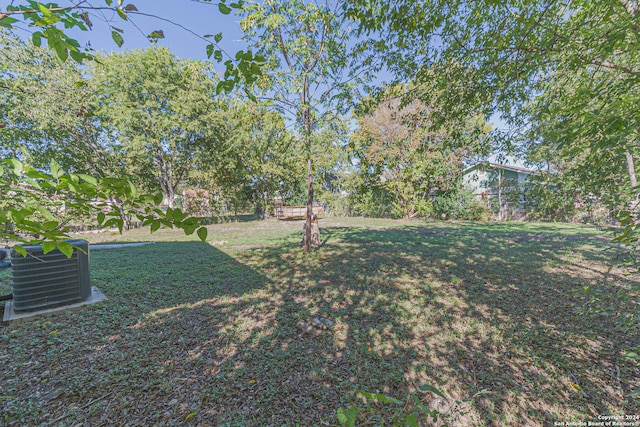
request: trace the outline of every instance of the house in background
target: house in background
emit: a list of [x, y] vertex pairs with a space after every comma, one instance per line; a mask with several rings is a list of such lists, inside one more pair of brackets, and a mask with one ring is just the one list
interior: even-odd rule
[[488, 205], [491, 211], [496, 213], [499, 220], [522, 217], [527, 214], [526, 184], [530, 176], [538, 173], [538, 171], [521, 167], [484, 162], [480, 162], [466, 168], [463, 172], [463, 185], [480, 201]]

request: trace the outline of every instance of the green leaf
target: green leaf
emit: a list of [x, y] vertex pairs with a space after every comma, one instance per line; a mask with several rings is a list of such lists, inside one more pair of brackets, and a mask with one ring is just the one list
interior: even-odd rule
[[40, 3], [37, 3], [37, 6], [40, 11], [43, 15], [44, 16], [48, 17], [52, 16], [52, 12], [44, 5]]
[[[178, 208], [174, 208], [172, 212], [171, 213], [170, 218], [171, 218], [176, 222], [181, 222], [184, 218], [187, 215]], [[167, 212], [168, 214], [170, 213], [168, 212]]]
[[25, 248], [21, 246], [17, 245], [12, 248], [19, 254], [26, 257], [27, 256], [27, 252]]
[[208, 44], [206, 47], [207, 59], [211, 58], [212, 55], [214, 50], [214, 45], [212, 44]]
[[165, 37], [163, 30], [156, 30], [154, 31], [148, 35], [148, 38], [153, 39], [164, 39]]
[[11, 28], [13, 23], [18, 22], [18, 20], [14, 18], [7, 16], [1, 19], [0, 20], [0, 27], [4, 27]]
[[162, 224], [158, 221], [156, 221], [152, 223], [150, 228], [150, 232], [153, 233], [159, 229], [161, 225]]
[[10, 207], [8, 210], [9, 214], [10, 212], [10, 216], [14, 223], [22, 223], [25, 217], [29, 215], [30, 215], [30, 211], [26, 209], [14, 209]]
[[222, 33], [218, 32], [220, 33], [215, 34], [214, 39], [216, 43], [218, 43], [222, 40], [223, 36]]
[[17, 175], [21, 175], [23, 172], [24, 167], [22, 163], [18, 159], [12, 158], [7, 161], [11, 164], [13, 168], [13, 172]]
[[77, 174], [79, 178], [88, 183], [94, 186], [96, 186], [99, 184], [98, 183], [97, 179], [89, 175], [78, 173], [80, 174]]
[[253, 93], [252, 91], [247, 88], [245, 89], [245, 93], [250, 100], [255, 103], [259, 102], [258, 101], [257, 98]]
[[416, 414], [409, 414], [406, 418], [405, 425], [409, 427], [418, 427], [418, 422]]
[[201, 241], [206, 241], [208, 233], [208, 232], [207, 228], [203, 226], [204, 227], [200, 227], [197, 231], [197, 234]]
[[73, 254], [74, 249], [72, 244], [68, 242], [59, 242], [58, 247], [58, 248], [67, 258], [71, 258]]
[[196, 217], [190, 217], [183, 221], [183, 225], [195, 226], [199, 225], [200, 221], [200, 219]]
[[441, 397], [446, 399], [445, 395], [439, 390], [429, 385], [426, 384], [418, 387], [421, 391], [428, 392], [426, 391], [431, 392]]
[[56, 242], [44, 241], [46, 242], [42, 242], [42, 249], [44, 254], [46, 254], [57, 248], [57, 246]]
[[102, 225], [105, 219], [105, 213], [100, 211], [97, 215], [97, 220], [99, 225]]
[[164, 197], [162, 193], [158, 193], [154, 196], [153, 203], [156, 205], [160, 205], [162, 202]]
[[231, 13], [232, 9], [230, 8], [225, 4], [221, 2], [221, 3], [218, 4], [219, 11], [223, 14], [227, 15]]
[[341, 426], [342, 425], [346, 425], [347, 421], [347, 416], [344, 409], [343, 408], [339, 408], [337, 412], [337, 418]]
[[337, 417], [340, 425], [347, 427], [355, 427], [355, 423], [356, 419], [357, 411], [355, 408], [350, 408], [346, 410], [339, 408], [337, 412]]
[[103, 225], [103, 227], [107, 228], [108, 227], [117, 226], [118, 224], [118, 219], [116, 218], [109, 218]]
[[127, 187], [125, 187], [125, 190], [128, 197], [132, 198], [132, 199], [137, 197], [138, 196], [138, 192], [137, 188], [134, 183], [130, 181], [126, 181]]
[[426, 406], [420, 403], [416, 403], [415, 406], [420, 409], [425, 413], [427, 414], [431, 414], [432, 412], [429, 407]]
[[52, 38], [50, 36], [49, 40], [49, 44], [53, 49], [58, 57], [62, 62], [66, 61], [68, 57], [68, 50], [66, 44], [62, 41], [58, 39]]
[[124, 40], [120, 33], [116, 31], [112, 31], [111, 34], [112, 38], [117, 45], [118, 47], [122, 47]]
[[126, 21], [127, 20], [127, 16], [125, 11], [120, 7], [117, 7], [116, 10], [117, 14], [121, 17], [120, 18]]
[[49, 219], [53, 220], [55, 217], [50, 211], [41, 206], [39, 206], [35, 209], [42, 215], [47, 219]]
[[48, 231], [54, 230], [55, 229], [59, 226], [59, 222], [54, 220], [55, 221], [48, 221], [42, 224], [42, 226], [43, 230]]
[[[32, 34], [31, 39], [34, 46], [39, 47], [41, 46], [41, 38], [44, 36], [42, 32], [38, 31], [37, 31]], [[2, 21], [3, 20], [0, 20], [0, 26]]]
[[393, 403], [402, 405], [404, 403], [403, 402], [399, 400], [381, 393], [376, 393], [371, 395], [373, 397], [380, 402], [385, 403]]
[[232, 91], [235, 86], [235, 82], [232, 80], [225, 80], [219, 82], [216, 87], [216, 93], [219, 94], [222, 92], [228, 94]]

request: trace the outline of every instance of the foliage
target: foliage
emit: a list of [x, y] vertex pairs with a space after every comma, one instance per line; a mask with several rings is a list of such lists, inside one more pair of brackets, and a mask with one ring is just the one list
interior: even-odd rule
[[102, 57], [91, 69], [92, 77], [90, 81], [98, 98], [95, 112], [119, 139], [129, 167], [128, 173], [138, 178], [145, 188], [161, 190], [168, 205], [172, 207], [178, 189], [197, 166], [194, 162], [200, 153], [219, 150], [219, 130], [223, 125], [221, 111], [225, 110], [225, 102], [213, 97], [215, 90], [215, 78], [208, 64], [196, 61], [178, 59], [165, 48], [156, 47], [143, 50], [136, 50], [125, 53], [115, 53]]
[[[18, 2], [13, 2], [0, 15], [0, 27], [13, 29], [21, 20], [38, 29], [32, 33], [31, 40], [35, 46], [40, 46], [43, 39], [47, 41], [47, 47], [53, 50], [61, 61], [66, 61], [69, 57], [81, 64], [84, 60], [96, 58], [90, 50], [81, 48], [78, 42], [67, 33], [71, 29], [87, 31], [93, 27], [92, 18], [104, 19], [111, 31], [111, 36], [115, 44], [120, 48], [124, 43], [124, 30], [113, 24], [113, 20], [106, 17], [110, 15], [124, 21], [129, 21], [137, 15], [154, 17], [159, 20], [173, 22], [168, 17], [157, 17], [152, 14], [139, 11], [135, 5], [130, 3], [123, 6], [122, 1], [105, 0], [97, 5], [82, 2], [60, 5], [56, 3], [40, 3], [34, 0], [26, 0]], [[216, 86], [217, 93], [229, 93], [237, 87], [243, 86], [248, 95], [252, 97], [251, 89], [257, 79], [261, 77], [264, 59], [249, 52], [240, 51], [233, 57], [228, 56], [218, 45], [222, 37], [222, 33], [201, 35], [190, 33], [207, 43], [205, 47], [208, 58], [213, 57], [217, 62], [224, 63], [225, 69], [223, 78]], [[228, 15], [233, 11], [241, 10], [244, 6], [244, 0], [238, 0], [227, 4], [225, 0], [218, 2], [218, 9], [221, 14]], [[165, 37], [162, 28], [150, 32], [147, 37], [152, 44]], [[135, 28], [140, 31], [140, 27], [134, 24]]]
[[[126, 184], [130, 180], [154, 193], [159, 189], [156, 177], [149, 178], [149, 152], [141, 153], [132, 141], [140, 142], [139, 135], [129, 130], [138, 123], [128, 120], [135, 116], [129, 108], [112, 102], [127, 92], [103, 92], [105, 82], [95, 78], [95, 73], [88, 78], [73, 62], [60, 63], [47, 49], [29, 46], [4, 31], [0, 35], [3, 41], [0, 59], [0, 78], [5, 89], [3, 95], [5, 102], [0, 110], [3, 126], [0, 136], [6, 156], [28, 162], [34, 170], [47, 171], [52, 163], [73, 173]], [[199, 133], [210, 129], [192, 117], [184, 117], [182, 124], [173, 117], [171, 129], [167, 131], [174, 139], [194, 139], [193, 127], [200, 124]], [[92, 206], [82, 213], [78, 206], [73, 210], [67, 206], [64, 221], [76, 224], [83, 218], [95, 221], [95, 208], [91, 217]], [[186, 98], [190, 94], [183, 85], [177, 100], [171, 100], [181, 106], [168, 114], [185, 113], [189, 107], [193, 110], [196, 100]], [[174, 86], [182, 79], [194, 85], [197, 70], [184, 68], [171, 75]], [[109, 195], [109, 201], [117, 206], [125, 227], [129, 225], [131, 214], [125, 215], [124, 201], [114, 193]], [[170, 159], [169, 174], [185, 174], [184, 166]], [[139, 90], [149, 89], [152, 84], [171, 86], [165, 81], [160, 83], [158, 73], [154, 79], [146, 79], [147, 86], [138, 85]], [[186, 136], [175, 133], [186, 120], [192, 132]], [[200, 99], [213, 89], [195, 85]], [[208, 114], [200, 114], [205, 106], [200, 101], [198, 114], [204, 119]], [[168, 91], [164, 91], [165, 107], [169, 107]], [[158, 130], [159, 122], [146, 122]], [[127, 77], [134, 79], [134, 73], [129, 68]], [[70, 215], [77, 210], [78, 216], [72, 220]], [[162, 116], [157, 108], [151, 115]], [[178, 223], [184, 219], [180, 214], [175, 218]], [[200, 222], [195, 218], [189, 228]], [[128, 180], [120, 181], [125, 174], [129, 176]], [[135, 85], [127, 86], [131, 93]], [[110, 63], [106, 59], [101, 66]], [[100, 102], [97, 93], [102, 93]], [[184, 148], [176, 144], [173, 148]], [[103, 101], [108, 97], [110, 104]], [[4, 188], [11, 194], [12, 189]], [[87, 196], [85, 202], [93, 197]]]
[[[539, 0], [492, 2], [407, 1], [389, 2], [352, 1], [348, 6], [348, 14], [361, 22], [360, 31], [378, 34], [382, 40], [378, 47], [387, 53], [389, 66], [404, 77], [415, 77], [421, 82], [431, 79], [435, 69], [445, 77], [438, 81], [447, 91], [445, 99], [452, 108], [451, 113], [459, 112], [464, 113], [479, 105], [489, 109], [497, 107], [508, 116], [519, 111], [513, 109], [527, 103], [535, 86], [546, 81], [550, 73], [558, 71], [571, 78], [572, 73], [593, 70], [608, 72], [621, 83], [634, 84], [637, 80], [638, 32], [640, 28], [637, 23], [640, 10], [633, 2], [625, 0], [597, 1], [550, 1]], [[598, 84], [599, 88], [606, 94], [606, 87]]]
[[[435, 1], [400, 1], [391, 3], [362, 0], [349, 3], [348, 14], [361, 22], [361, 32], [378, 35], [380, 41], [376, 46], [387, 55], [388, 65], [400, 79], [411, 79], [440, 89], [447, 114], [462, 116], [471, 111], [498, 112], [513, 125], [519, 126], [527, 142], [551, 147], [545, 158], [557, 167], [558, 181], [579, 181], [570, 191], [603, 198], [602, 203], [607, 209], [634, 201], [637, 193], [636, 164], [638, 152], [638, 105], [640, 90], [640, 8], [636, 1], [622, 0], [590, 1], [546, 0], [461, 2]], [[430, 97], [433, 91], [427, 90], [418, 95]], [[619, 198], [615, 204], [606, 198]]]
[[376, 185], [385, 190], [394, 198], [392, 203], [394, 215], [405, 218], [430, 216], [433, 212], [431, 204], [432, 195], [435, 191], [446, 192], [455, 187], [461, 176], [462, 164], [466, 157], [484, 150], [484, 124], [481, 120], [471, 119], [464, 123], [452, 122], [445, 126], [432, 120], [432, 111], [438, 107], [415, 101], [408, 105], [403, 106], [399, 97], [393, 97], [381, 102], [372, 113], [360, 118], [358, 122], [359, 127], [352, 140], [352, 150], [359, 161], [360, 173], [371, 176], [367, 181], [372, 185]]
[[[574, 74], [570, 77], [560, 76], [546, 85], [543, 93], [526, 107], [532, 118], [531, 127], [522, 135], [528, 161], [545, 169], [548, 173], [535, 178], [531, 196], [537, 202], [537, 214], [541, 217], [568, 219], [577, 216], [593, 217], [597, 210], [608, 212], [623, 208], [635, 198], [637, 181], [635, 177], [635, 160], [637, 156], [637, 130], [626, 118], [634, 119], [624, 106], [625, 113], [619, 118], [613, 117], [615, 113], [609, 102], [625, 104], [632, 102], [639, 94], [620, 82], [610, 76], [608, 72], [594, 69]], [[608, 90], [602, 94], [598, 88], [599, 83]]]
[[470, 204], [467, 216], [465, 219], [472, 221], [489, 221], [491, 218], [491, 213], [486, 205], [477, 201], [475, 201]]
[[219, 96], [214, 98], [215, 82], [212, 72], [205, 64], [177, 59], [165, 49], [153, 49], [110, 55], [93, 64], [88, 73], [72, 62], [61, 63], [50, 51], [27, 44], [2, 31], [1, 70], [4, 101], [1, 109], [3, 128], [0, 135], [6, 154], [26, 159], [35, 167], [46, 169], [53, 158], [66, 170], [102, 177], [127, 175], [139, 188], [154, 192], [164, 189], [165, 200], [173, 201], [167, 193], [181, 190], [183, 185], [209, 185], [216, 197], [234, 200], [233, 207], [256, 205], [261, 213], [271, 204], [270, 198], [297, 192], [303, 173], [296, 157], [301, 155], [279, 114], [265, 111], [265, 107], [249, 102], [231, 102]]
[[[70, 244], [64, 241], [69, 238], [66, 225], [70, 219], [95, 215], [98, 224], [104, 227], [116, 227], [122, 232], [124, 224], [123, 214], [133, 215], [144, 224], [150, 226], [152, 232], [163, 226], [182, 228], [187, 235], [196, 232], [202, 240], [206, 239], [207, 229], [199, 226], [200, 218], [188, 218], [180, 209], [169, 209], [165, 212], [155, 207], [159, 201], [157, 196], [146, 194], [139, 194], [135, 186], [126, 178], [107, 178], [100, 180], [85, 174], [65, 173], [55, 161], [51, 161], [48, 174], [26, 165], [16, 159], [5, 159], [0, 166], [0, 238], [7, 243], [16, 244], [15, 250], [26, 256], [26, 251], [19, 244], [42, 244], [45, 253], [57, 248], [70, 258], [73, 250]], [[120, 200], [120, 204], [108, 203], [114, 198]]]
[[196, 185], [214, 189], [219, 199], [233, 201], [234, 205], [244, 202], [251, 203], [260, 216], [264, 216], [271, 209], [275, 197], [289, 198], [298, 191], [304, 179], [303, 158], [303, 149], [299, 143], [287, 129], [282, 115], [277, 112], [268, 110], [263, 104], [234, 101], [222, 113], [223, 123], [218, 131], [219, 143], [215, 150], [201, 151], [196, 160], [202, 167], [191, 175], [190, 181]]
[[640, 219], [636, 210], [622, 209], [615, 212], [615, 217], [620, 223], [622, 230], [618, 233], [614, 239], [615, 242], [619, 242], [622, 246], [622, 251], [618, 255], [618, 260], [625, 265], [631, 266], [637, 270], [640, 268], [640, 233], [638, 230], [638, 224], [640, 224]]
[[347, 197], [350, 179], [352, 178], [354, 169], [349, 149], [350, 125], [346, 119], [337, 117], [325, 126], [317, 130], [314, 139], [314, 182], [317, 186], [314, 190], [315, 198], [331, 212], [335, 214], [342, 215], [349, 213], [349, 202]]
[[279, 110], [287, 114], [290, 120], [296, 124], [304, 150], [307, 179], [307, 211], [305, 227], [305, 252], [309, 252], [311, 241], [311, 220], [314, 197], [314, 161], [317, 152], [327, 149], [326, 140], [318, 146], [318, 131], [331, 126], [341, 111], [349, 108], [348, 99], [359, 78], [351, 66], [348, 54], [348, 38], [351, 32], [346, 15], [341, 12], [341, 1], [334, 4], [302, 0], [283, 1], [252, 2], [245, 7], [241, 25], [248, 39], [268, 64], [269, 73], [261, 83], [270, 94], [269, 98]]
[[448, 191], [440, 191], [436, 192], [433, 204], [433, 216], [437, 219], [458, 219], [476, 221], [487, 221], [491, 219], [491, 213], [486, 205], [480, 201], [470, 192], [459, 186], [457, 186]]
[[95, 116], [95, 96], [79, 66], [72, 62], [61, 63], [51, 51], [28, 44], [5, 31], [0, 31], [0, 84], [4, 89], [1, 94], [3, 102], [0, 108], [0, 122], [2, 126], [0, 137], [3, 154], [28, 160], [34, 166], [47, 168], [53, 157], [66, 169], [90, 174], [96, 176], [119, 175], [124, 172], [119, 166], [122, 162], [118, 147], [108, 136], [99, 120]]
[[352, 210], [352, 214], [365, 217], [382, 218], [394, 218], [394, 212], [392, 209], [392, 204], [394, 200], [393, 196], [389, 191], [369, 182], [369, 177], [357, 176], [358, 182], [351, 185], [355, 185], [354, 189], [349, 196], [349, 203]]
[[[421, 425], [420, 421], [431, 419], [433, 423], [437, 423], [440, 413], [424, 405], [415, 393], [410, 393], [405, 402], [381, 393], [370, 393], [362, 390], [358, 390], [355, 395], [362, 398], [363, 403], [345, 409], [340, 407], [337, 412], [337, 417], [341, 426], [350, 427], [355, 427], [358, 415], [367, 419], [375, 417], [376, 411], [376, 406], [386, 404], [390, 405], [395, 405], [394, 413], [391, 418], [391, 425], [398, 427], [417, 427]], [[429, 391], [441, 397], [445, 397], [443, 393], [434, 387], [428, 385], [424, 385], [419, 387], [421, 391], [425, 392]], [[440, 424], [444, 427], [447, 424]]]

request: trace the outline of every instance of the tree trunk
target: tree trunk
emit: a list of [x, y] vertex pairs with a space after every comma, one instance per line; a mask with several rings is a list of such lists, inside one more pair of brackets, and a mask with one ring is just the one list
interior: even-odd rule
[[270, 213], [269, 211], [270, 207], [268, 204], [269, 200], [265, 193], [264, 192], [263, 201], [263, 219], [267, 219], [270, 218]]
[[306, 214], [305, 231], [303, 239], [303, 245], [305, 253], [308, 253], [310, 250], [312, 238], [313, 205], [313, 165], [311, 155], [309, 155], [307, 165], [307, 207]]
[[635, 170], [634, 160], [629, 148], [626, 148], [625, 151], [627, 166], [631, 184], [634, 189], [635, 190], [638, 184], [637, 181]]
[[175, 193], [174, 192], [170, 185], [168, 187], [167, 185], [167, 190], [166, 194], [168, 207], [173, 209], [175, 204], [174, 201], [175, 197]]
[[310, 233], [307, 233], [307, 227], [305, 223], [305, 231], [301, 245], [306, 248], [311, 247], [317, 247], [321, 245], [320, 236], [319, 224], [317, 215], [313, 214], [312, 217], [311, 225], [310, 229]]
[[131, 223], [128, 216], [126, 214], [124, 210], [124, 202], [118, 198], [116, 197], [109, 196], [108, 201], [113, 205], [117, 207], [118, 211], [120, 217], [123, 222], [123, 229], [128, 231], [131, 227]]
[[238, 205], [237, 200], [238, 199], [234, 198], [233, 203], [233, 207], [235, 222], [238, 223], [239, 221], [237, 205]]
[[313, 169], [312, 150], [311, 135], [312, 131], [311, 114], [309, 107], [306, 107], [303, 111], [303, 119], [305, 131], [305, 143], [307, 150], [307, 203], [306, 218], [303, 242], [304, 252], [309, 253], [311, 247], [312, 233], [313, 209]]
[[498, 172], [498, 202], [499, 205], [498, 220], [501, 221], [503, 220], [503, 213], [502, 192], [502, 173], [500, 169]]
[[638, 184], [635, 171], [635, 164], [633, 156], [631, 152], [628, 147], [625, 150], [626, 162], [629, 175], [630, 182], [633, 188], [634, 196], [634, 200], [630, 202], [630, 208], [632, 212], [637, 211], [640, 203], [640, 195], [638, 192]]

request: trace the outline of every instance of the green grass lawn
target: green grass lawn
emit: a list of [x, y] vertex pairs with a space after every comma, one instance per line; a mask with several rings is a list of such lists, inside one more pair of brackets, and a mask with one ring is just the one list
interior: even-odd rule
[[[605, 233], [586, 226], [531, 223], [449, 223], [328, 218], [321, 220], [323, 246], [305, 257], [299, 247], [303, 222], [266, 221], [210, 225], [207, 243], [172, 231], [86, 234], [91, 242], [156, 240], [156, 245], [91, 252], [92, 281], [108, 298], [107, 302], [0, 329], [0, 419], [11, 425], [114, 425], [291, 426], [337, 425], [337, 408], [358, 408], [358, 426], [390, 425], [416, 411], [420, 425], [432, 425], [411, 399], [441, 412], [438, 422], [456, 426], [550, 426], [556, 421], [592, 421], [605, 414], [640, 414], [640, 398], [632, 393], [640, 387], [640, 365], [633, 355], [640, 345], [637, 280], [617, 268]], [[316, 316], [333, 320], [334, 327], [318, 334], [308, 334], [297, 326]], [[356, 390], [381, 393], [409, 404], [363, 402]], [[426, 384], [439, 389], [445, 397], [417, 388]], [[11, 281], [6, 270], [0, 277], [5, 286]]]

